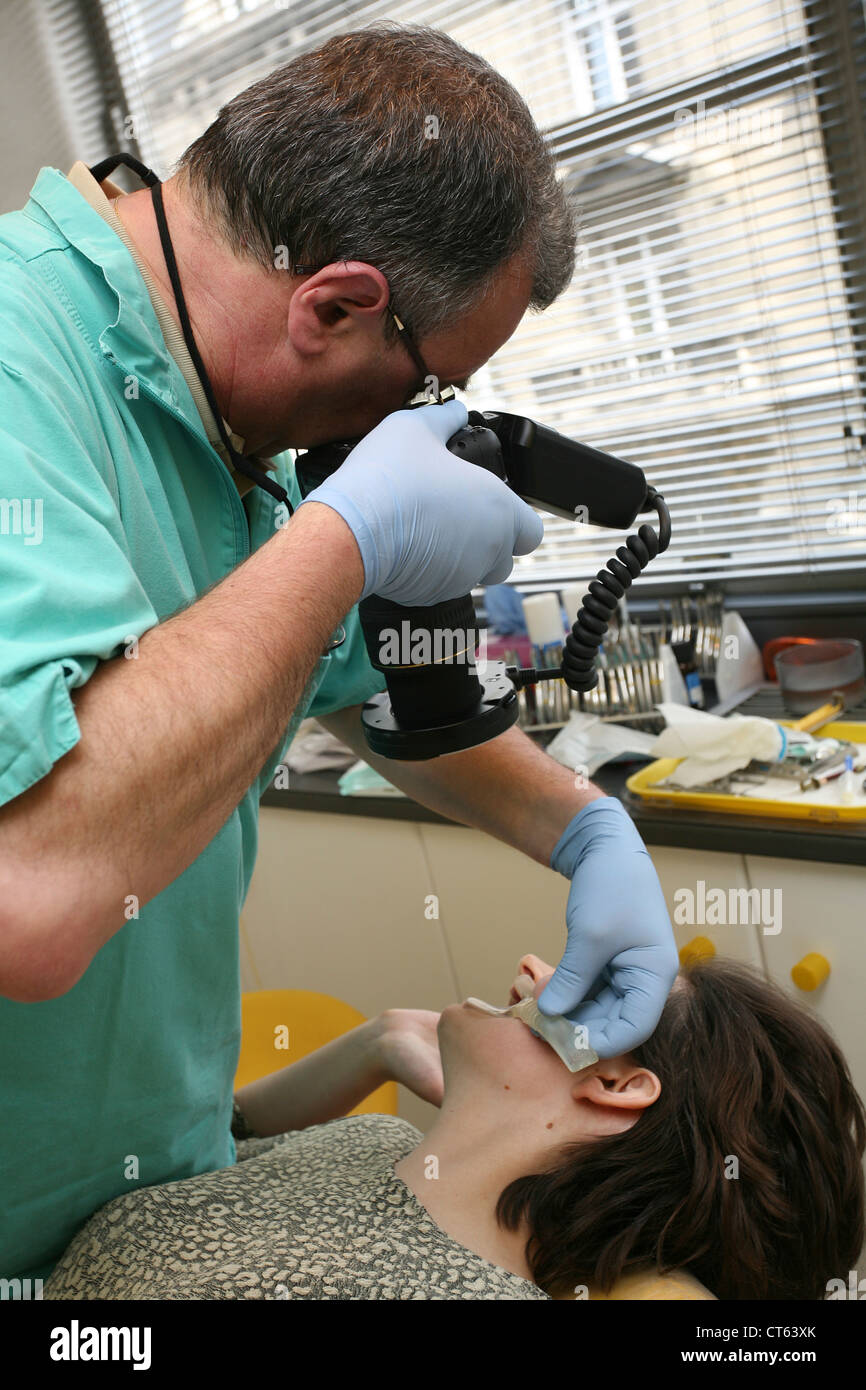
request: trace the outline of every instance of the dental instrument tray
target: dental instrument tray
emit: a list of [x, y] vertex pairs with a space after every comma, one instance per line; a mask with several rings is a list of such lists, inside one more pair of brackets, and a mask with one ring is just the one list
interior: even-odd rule
[[[803, 791], [800, 779], [792, 776], [789, 769], [775, 769], [764, 763], [758, 773], [753, 765], [699, 788], [681, 788], [665, 784], [665, 780], [679, 764], [680, 759], [664, 758], [652, 762], [629, 777], [626, 783], [628, 791], [652, 806], [740, 815], [804, 819], [828, 822], [859, 822], [866, 826], [866, 771], [855, 772], [856, 792], [850, 805], [840, 801], [840, 777]], [[835, 739], [852, 746], [866, 761], [866, 723], [839, 721], [824, 725], [815, 735], [820, 738]]]

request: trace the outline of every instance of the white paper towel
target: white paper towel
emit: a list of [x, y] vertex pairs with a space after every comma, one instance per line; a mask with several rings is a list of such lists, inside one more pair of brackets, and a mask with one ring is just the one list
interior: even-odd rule
[[589, 778], [604, 764], [621, 755], [651, 756], [654, 739], [647, 731], [633, 729], [624, 724], [605, 723], [598, 716], [579, 711], [572, 711], [568, 721], [547, 746], [546, 752], [563, 765], [573, 770], [579, 770]]
[[651, 751], [654, 756], [684, 759], [667, 779], [671, 784], [685, 788], [709, 782], [747, 766], [752, 759], [771, 762], [785, 755], [786, 735], [773, 721], [754, 716], [730, 715], [724, 718], [697, 709], [662, 702], [658, 707], [668, 725], [654, 740]]

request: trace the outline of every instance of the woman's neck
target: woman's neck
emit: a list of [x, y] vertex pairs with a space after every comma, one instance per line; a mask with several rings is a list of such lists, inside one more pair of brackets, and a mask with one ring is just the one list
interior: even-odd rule
[[462, 1111], [441, 1112], [418, 1145], [395, 1164], [394, 1170], [443, 1231], [469, 1250], [496, 1265], [533, 1282], [524, 1251], [530, 1232], [524, 1221], [512, 1232], [496, 1222], [495, 1207], [502, 1190], [513, 1180], [535, 1170], [532, 1159], [527, 1157], [524, 1144], [518, 1146], [514, 1133], [503, 1133], [501, 1123], [487, 1125], [477, 1116], [469, 1117]]

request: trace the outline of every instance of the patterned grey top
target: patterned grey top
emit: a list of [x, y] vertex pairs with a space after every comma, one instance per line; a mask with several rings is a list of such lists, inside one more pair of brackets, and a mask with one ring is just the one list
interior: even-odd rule
[[105, 1204], [77, 1234], [44, 1284], [44, 1299], [178, 1300], [249, 1299], [368, 1300], [508, 1300], [549, 1298], [537, 1285], [474, 1254], [440, 1229], [406, 1184], [393, 1172], [393, 1164], [421, 1142], [422, 1132], [398, 1117], [371, 1114], [349, 1117], [273, 1137], [248, 1139], [237, 1144], [237, 1165], [195, 1177], [131, 1191]]

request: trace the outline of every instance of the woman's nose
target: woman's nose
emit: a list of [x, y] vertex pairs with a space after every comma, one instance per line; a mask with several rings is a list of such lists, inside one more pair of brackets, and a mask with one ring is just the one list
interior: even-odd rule
[[518, 973], [528, 975], [537, 983], [540, 978], [554, 974], [554, 968], [534, 954], [529, 953], [521, 957], [518, 966]]

